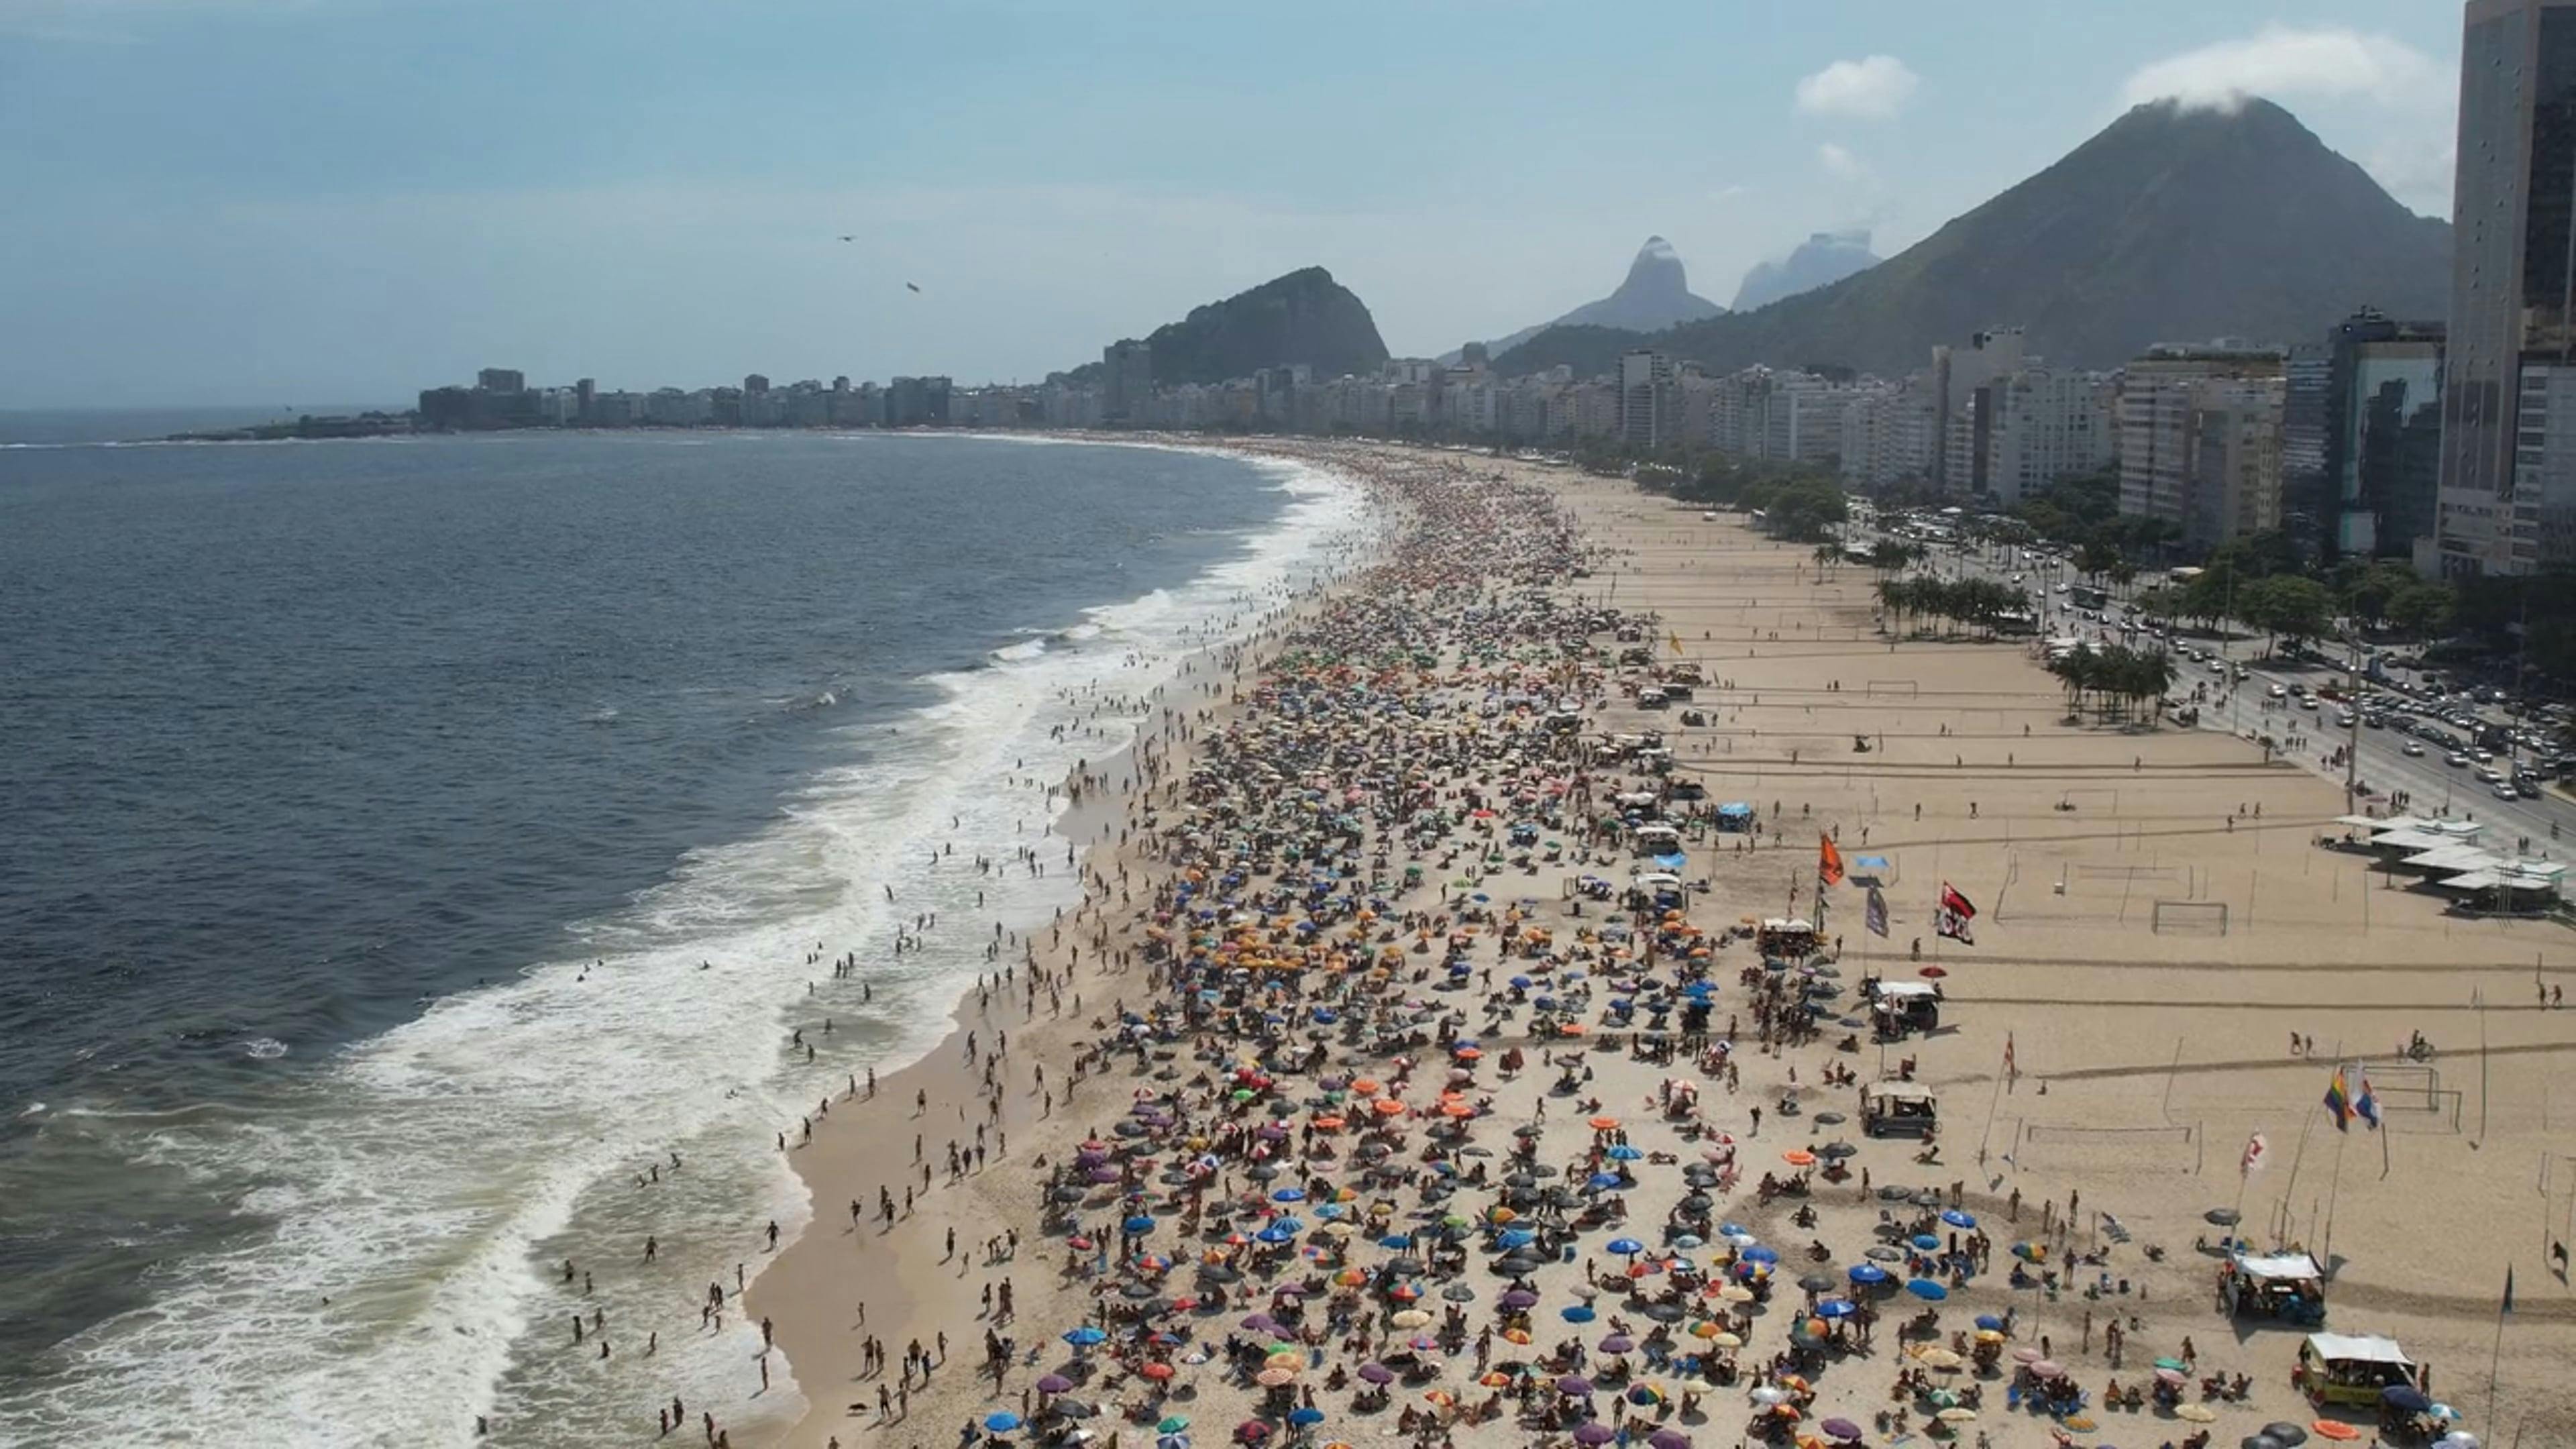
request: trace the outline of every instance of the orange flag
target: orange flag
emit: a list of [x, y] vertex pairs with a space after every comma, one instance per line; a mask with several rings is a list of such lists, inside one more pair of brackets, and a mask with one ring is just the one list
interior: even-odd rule
[[1826, 885], [1839, 884], [1844, 879], [1845, 869], [1838, 851], [1830, 835], [1820, 835], [1819, 879]]

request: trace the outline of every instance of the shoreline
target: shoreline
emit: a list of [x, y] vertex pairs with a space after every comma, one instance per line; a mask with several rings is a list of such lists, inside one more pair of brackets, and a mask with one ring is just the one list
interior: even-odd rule
[[[808, 1220], [795, 1224], [762, 1272], [751, 1277], [744, 1298], [750, 1315], [777, 1324], [788, 1386], [803, 1396], [807, 1407], [776, 1443], [804, 1443], [811, 1425], [830, 1417], [830, 1394], [817, 1394], [790, 1342], [884, 1323], [859, 1318], [855, 1305], [936, 1297], [945, 1263], [944, 1230], [963, 1222], [999, 1222], [995, 1214], [943, 1217], [943, 1255], [927, 1267], [908, 1228], [915, 1216], [907, 1209], [895, 1224], [876, 1218], [873, 1199], [862, 1203], [863, 1226], [840, 1220], [839, 1210], [853, 1185], [901, 1190], [885, 1163], [899, 1151], [905, 1168], [915, 1170], [931, 1147], [927, 1126], [943, 1103], [961, 1112], [975, 1082], [958, 1049], [969, 1033], [1001, 1028], [1023, 1049], [1032, 1037], [1045, 1053], [1066, 1045], [1078, 1035], [1077, 1027], [1021, 1013], [1015, 1022], [997, 1022], [983, 983], [964, 986], [944, 1019], [948, 1029], [925, 1053], [876, 1078], [877, 1095], [906, 1115], [889, 1122], [885, 1110], [872, 1115], [868, 1131], [818, 1123], [811, 1142], [797, 1149], [790, 1164], [803, 1191]], [[1158, 448], [1315, 473], [1359, 495], [1362, 522], [1373, 530], [1360, 556], [1329, 566], [1333, 571], [1272, 611], [1242, 641], [1198, 647], [1179, 657], [1179, 671], [1163, 688], [1210, 679], [1222, 671], [1238, 679], [1260, 642], [1311, 608], [1384, 545], [1387, 523], [1364, 482], [1316, 458], [1256, 447], [1225, 448], [1174, 441], [1023, 434], [991, 435], [1005, 441]], [[1153, 732], [1181, 717], [1166, 703], [1112, 754], [1091, 763], [1097, 785], [1082, 789], [1046, 827], [1045, 837], [1076, 845], [1086, 878], [1106, 860], [1122, 866], [1132, 862], [1125, 843], [1102, 837], [1131, 817], [1151, 786], [1139, 768], [1140, 755], [1161, 739], [1165, 750], [1150, 761], [1160, 778], [1188, 767], [1189, 742]], [[784, 1268], [803, 1287], [812, 1273], [826, 1273], [846, 1305], [838, 1325], [803, 1292], [777, 1293], [771, 1270]], [[986, 1122], [1004, 1135], [1044, 1124], [1025, 1100], [1012, 1100]], [[1090, 969], [1074, 967], [1060, 942], [1037, 951], [1032, 929], [1030, 951], [1070, 983]], [[854, 1265], [829, 1263], [821, 1242], [853, 1241], [862, 1255]], [[926, 1094], [934, 1110], [927, 1116], [906, 1105], [917, 1094]], [[902, 1142], [905, 1123], [924, 1139], [918, 1146]], [[1077, 987], [1066, 994], [1078, 1014], [1083, 1000]], [[896, 1239], [871, 1252], [868, 1239]], [[1088, 894], [1076, 921], [1090, 910]], [[845, 1091], [835, 1104], [852, 1103]], [[863, 1091], [855, 1106], [870, 1103]]]

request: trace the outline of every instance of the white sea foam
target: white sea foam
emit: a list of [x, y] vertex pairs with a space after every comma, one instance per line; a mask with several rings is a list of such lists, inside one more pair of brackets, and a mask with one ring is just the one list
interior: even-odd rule
[[[753, 1228], [773, 1219], [792, 1235], [810, 1215], [805, 1193], [773, 1141], [848, 1074], [913, 1061], [946, 1034], [948, 1009], [981, 969], [993, 922], [1037, 923], [1074, 896], [1043, 783], [1127, 744], [1142, 717], [1066, 703], [1079, 690], [1139, 698], [1173, 676], [1186, 655], [1256, 621], [1363, 521], [1357, 493], [1310, 469], [1268, 465], [1295, 498], [1253, 550], [1183, 586], [1088, 610], [1080, 623], [1005, 650], [987, 667], [932, 678], [941, 698], [897, 722], [845, 726], [853, 763], [815, 778], [753, 838], [700, 850], [618, 916], [577, 929], [566, 959], [434, 1004], [418, 1019], [346, 1051], [289, 1106], [246, 1123], [156, 1129], [150, 1158], [217, 1183], [255, 1180], [240, 1209], [275, 1224], [241, 1249], [172, 1265], [152, 1303], [68, 1344], [68, 1369], [0, 1413], [32, 1442], [186, 1443], [221, 1423], [282, 1445], [468, 1444], [478, 1412], [496, 1415], [517, 1442], [591, 1443], [643, 1434], [638, 1414], [675, 1391], [743, 1431], [802, 1412], [792, 1381], [755, 1400], [757, 1331], [735, 1314], [724, 1336], [693, 1334], [683, 1306], [702, 1284], [764, 1259]], [[563, 1315], [604, 1306], [619, 1356], [606, 1363], [569, 1349]], [[1056, 852], [1046, 879], [968, 865], [1024, 844]], [[874, 1001], [807, 959], [819, 943], [826, 954], [856, 949]], [[891, 956], [895, 918], [939, 912], [927, 949]], [[595, 1294], [564, 1288], [544, 1266], [570, 1257], [597, 1274]], [[782, 1048], [793, 1024], [821, 1049], [813, 1067]], [[648, 1373], [636, 1341], [651, 1326], [663, 1339]], [[635, 1262], [645, 1232], [663, 1243], [655, 1269]], [[658, 1162], [660, 1185], [633, 1184]]]

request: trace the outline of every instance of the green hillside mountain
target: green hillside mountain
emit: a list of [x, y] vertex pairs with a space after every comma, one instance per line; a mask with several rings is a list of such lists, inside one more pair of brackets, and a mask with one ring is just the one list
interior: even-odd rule
[[[1193, 308], [1183, 320], [1158, 327], [1149, 337], [1154, 382], [1162, 385], [1207, 384], [1243, 377], [1264, 368], [1305, 364], [1320, 378], [1377, 371], [1390, 355], [1367, 308], [1355, 294], [1338, 284], [1323, 267], [1309, 267], [1280, 277], [1223, 300]], [[1097, 364], [1076, 371], [1077, 377], [1089, 373]]]
[[1513, 375], [1567, 362], [1582, 376], [1610, 370], [1622, 349], [1647, 344], [1716, 369], [1837, 364], [1893, 377], [1927, 365], [1934, 344], [1959, 344], [1984, 327], [2022, 325], [2029, 350], [2062, 365], [2114, 368], [2152, 343], [2229, 336], [2274, 341], [2308, 341], [2364, 303], [2398, 316], [2441, 317], [2447, 312], [2450, 226], [2413, 214], [2276, 104], [2250, 98], [2232, 111], [2155, 102], [2137, 107], [2054, 165], [1967, 213], [1900, 255], [1834, 284], [1762, 307], [1646, 334], [1602, 328], [1552, 328], [1496, 360], [1497, 370]]

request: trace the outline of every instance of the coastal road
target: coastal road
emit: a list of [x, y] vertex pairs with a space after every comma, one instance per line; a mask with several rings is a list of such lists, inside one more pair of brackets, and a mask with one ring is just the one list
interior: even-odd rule
[[[2185, 697], [2195, 685], [2208, 685], [2214, 697], [2202, 706], [2201, 725], [2240, 736], [2270, 734], [2278, 742], [2297, 735], [2302, 745], [2281, 755], [2338, 784], [2345, 779], [2343, 768], [2326, 763], [2331, 750], [2348, 743], [2357, 746], [2359, 782], [2379, 792], [2375, 799], [2384, 807], [2390, 790], [2410, 791], [2412, 812], [2478, 820], [2497, 827], [2481, 843], [2492, 849], [2509, 849], [2525, 838], [2535, 854], [2554, 858], [2562, 841], [2576, 848], [2576, 805], [2552, 791], [2537, 799], [2500, 800], [2475, 774], [2476, 766], [2448, 767], [2444, 751], [2426, 743], [2422, 757], [2402, 753], [2411, 738], [2392, 729], [2336, 725], [2337, 707], [2329, 703], [2314, 711], [2297, 708], [2295, 699], [2270, 700], [2270, 687], [2309, 682], [2321, 674], [2349, 672], [2319, 667], [2285, 669], [2256, 657], [2261, 641], [2237, 639], [2214, 645], [2201, 640], [2188, 641], [2246, 669], [2245, 681], [2228, 690], [2210, 666], [2176, 652], [2176, 695]], [[1935, 569], [1949, 576], [1981, 576], [2010, 584], [2017, 573], [2040, 607], [2042, 631], [2100, 642], [2122, 640], [2118, 625], [2085, 620], [2068, 595], [2055, 592], [2055, 584], [2072, 574], [2064, 565], [2013, 565], [1999, 546], [1980, 553], [1935, 551]], [[2514, 756], [2499, 754], [2495, 764], [2510, 775]], [[2479, 709], [2479, 718], [2502, 723], [2494, 709]]]

